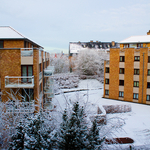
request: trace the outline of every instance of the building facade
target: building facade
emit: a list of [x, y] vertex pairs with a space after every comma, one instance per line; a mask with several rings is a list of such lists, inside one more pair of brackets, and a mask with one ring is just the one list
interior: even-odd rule
[[110, 60], [106, 61], [105, 60], [104, 69], [104, 92], [103, 97], [113, 99], [139, 103], [146, 104], [150, 104], [150, 36], [148, 31], [147, 35], [141, 36], [132, 36], [120, 42], [120, 48], [111, 48], [110, 51]]
[[52, 80], [50, 79], [52, 76], [52, 68], [50, 68], [49, 63], [50, 62], [49, 57], [49, 53], [45, 52], [43, 47], [39, 45], [27, 38], [22, 35], [12, 28], [10, 27], [0, 27], [0, 88], [1, 100], [2, 102], [13, 101], [16, 99], [20, 100], [20, 102], [25, 102], [29, 103], [33, 102], [37, 105], [36, 106], [35, 110], [38, 111], [41, 105], [43, 107], [45, 102], [53, 97], [53, 92], [49, 85], [50, 84], [52, 84]]

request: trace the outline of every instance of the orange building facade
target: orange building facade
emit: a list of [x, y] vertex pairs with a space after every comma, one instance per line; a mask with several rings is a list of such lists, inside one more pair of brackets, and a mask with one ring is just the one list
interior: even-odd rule
[[13, 95], [17, 99], [23, 102], [33, 102], [33, 100], [37, 107], [35, 109], [37, 112], [42, 105], [42, 108], [45, 102], [53, 97], [51, 90], [47, 90], [48, 85], [50, 82], [50, 78], [52, 74], [51, 70], [49, 70], [50, 61], [49, 58], [49, 53], [45, 52], [43, 47], [42, 47], [29, 39], [23, 36], [12, 28], [10, 27], [0, 27], [0, 34], [1, 32], [0, 39], [0, 91], [1, 101], [4, 102], [10, 101], [14, 101]]
[[141, 36], [133, 36], [126, 39], [120, 42], [120, 48], [111, 48], [110, 51], [110, 60], [106, 61], [105, 60], [104, 69], [104, 93], [103, 97], [113, 99], [139, 103], [146, 104], [150, 104], [150, 36], [148, 31], [147, 35]]

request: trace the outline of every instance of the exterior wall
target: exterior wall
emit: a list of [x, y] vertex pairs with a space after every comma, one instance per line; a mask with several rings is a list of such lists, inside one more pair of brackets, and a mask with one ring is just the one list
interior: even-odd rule
[[5, 89], [5, 76], [21, 76], [21, 57], [20, 50], [16, 50], [12, 49], [14, 50], [0, 50], [0, 69], [1, 85], [1, 91], [4, 92], [2, 96], [2, 101], [6, 101], [8, 100], [8, 96], [5, 91], [8, 91], [9, 93], [9, 89]]
[[[150, 95], [150, 89], [147, 89], [147, 82], [150, 82], [150, 79], [148, 75], [147, 77], [147, 69], [150, 69], [150, 63], [148, 63], [148, 56], [150, 56], [150, 49], [148, 48], [143, 48], [137, 49], [131, 48], [128, 48], [124, 49], [110, 49], [110, 63], [108, 67], [108, 64], [104, 63], [104, 72], [107, 66], [108, 68], [109, 66], [109, 77], [105, 72], [104, 74], [104, 97], [107, 98], [122, 100], [133, 102], [143, 103], [146, 104], [150, 104], [150, 102], [148, 101], [146, 101], [146, 96], [147, 94]], [[121, 56], [125, 56], [125, 62], [119, 62], [119, 57]], [[133, 98], [133, 93], [135, 93], [139, 94], [139, 96], [138, 100], [134, 99]], [[138, 75], [134, 75], [134, 69], [138, 69], [140, 70], [140, 74]], [[124, 68], [125, 71], [124, 74], [119, 74], [119, 68]], [[124, 86], [119, 86], [119, 80], [124, 80]], [[134, 81], [139, 81], [139, 87], [134, 87]], [[134, 57], [136, 56], [140, 56], [140, 61], [134, 61]], [[125, 92], [124, 93], [124, 97], [119, 97], [119, 91]], [[109, 96], [107, 95], [105, 95], [105, 89], [109, 90]], [[105, 80], [106, 78], [109, 79], [109, 85], [107, 84], [105, 84]]]
[[4, 40], [4, 48], [23, 48], [24, 46], [24, 40]]
[[119, 55], [120, 49], [110, 49], [110, 66], [109, 71], [110, 69], [109, 80], [109, 98], [113, 99], [117, 99], [119, 94]]

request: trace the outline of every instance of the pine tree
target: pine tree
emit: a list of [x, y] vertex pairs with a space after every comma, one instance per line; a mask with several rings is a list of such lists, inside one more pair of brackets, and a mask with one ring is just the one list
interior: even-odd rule
[[41, 117], [41, 113], [39, 114], [33, 118], [30, 118], [30, 123], [26, 126], [25, 143], [25, 147], [26, 149], [35, 150], [48, 149], [50, 150], [52, 146], [51, 136], [50, 135], [51, 131], [50, 128], [45, 127], [44, 124], [44, 120], [42, 115]]
[[15, 133], [12, 137], [12, 142], [10, 143], [9, 150], [23, 150], [24, 146], [24, 136], [25, 134], [24, 130], [24, 126], [21, 121], [18, 126], [16, 128], [16, 135]]
[[63, 121], [60, 127], [60, 133], [58, 139], [58, 145], [60, 149], [68, 150], [77, 149], [81, 149], [86, 148], [87, 138], [87, 127], [85, 123], [84, 116], [84, 111], [83, 107], [80, 107], [78, 102], [74, 103], [71, 116], [69, 117], [67, 116], [67, 112], [65, 109], [63, 116]]
[[90, 129], [88, 137], [89, 143], [88, 149], [93, 150], [97, 148], [100, 149], [103, 141], [104, 141], [104, 138], [100, 138], [99, 131], [97, 124], [97, 120], [95, 119], [94, 119], [91, 129]]

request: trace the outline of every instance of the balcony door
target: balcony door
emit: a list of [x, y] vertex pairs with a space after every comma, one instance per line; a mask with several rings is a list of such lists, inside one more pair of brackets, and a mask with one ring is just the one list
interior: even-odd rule
[[[33, 76], [33, 66], [31, 65], [22, 65], [21, 68], [21, 72], [23, 73], [21, 73], [23, 77], [27, 77], [30, 76], [30, 77]], [[23, 78], [22, 81], [22, 82], [26, 83], [30, 83], [31, 82], [31, 78]]]

